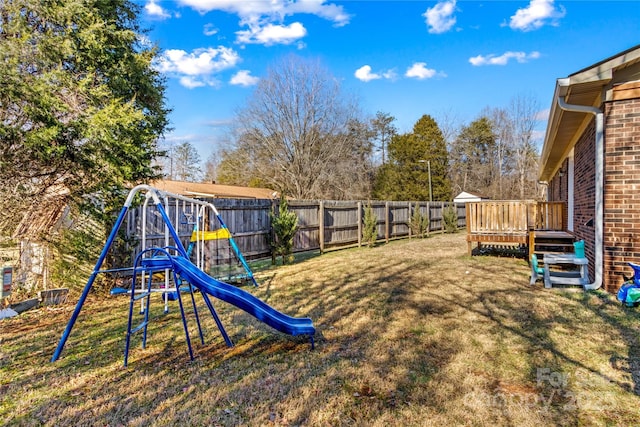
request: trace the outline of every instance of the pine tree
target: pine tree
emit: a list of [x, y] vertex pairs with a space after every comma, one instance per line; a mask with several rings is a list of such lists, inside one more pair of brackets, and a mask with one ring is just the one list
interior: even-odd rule
[[10, 213], [24, 214], [43, 194], [65, 192], [68, 203], [84, 204], [92, 200], [100, 213], [109, 202], [109, 196], [118, 194], [122, 187], [158, 176], [151, 163], [158, 154], [157, 141], [167, 126], [167, 110], [164, 105], [164, 79], [152, 66], [157, 50], [142, 42], [144, 31], [140, 29], [137, 18], [141, 6], [126, 0], [94, 1], [53, 1], [14, 0], [0, 2], [0, 121], [0, 209], [3, 213], [0, 223], [0, 232], [10, 233], [17, 220]]
[[422, 237], [429, 232], [429, 226], [430, 220], [428, 214], [424, 215], [422, 214], [419, 203], [416, 203], [413, 209], [413, 212], [411, 216], [409, 225], [412, 233], [418, 237]]
[[274, 238], [272, 245], [274, 255], [273, 260], [275, 261], [277, 255], [281, 256], [283, 265], [292, 258], [292, 251], [294, 242], [294, 238], [298, 228], [298, 218], [296, 214], [288, 209], [288, 204], [286, 198], [282, 195], [279, 202], [278, 215], [271, 214], [271, 222], [273, 230]]
[[363, 243], [372, 248], [375, 244], [377, 239], [377, 224], [378, 220], [370, 204], [367, 204], [364, 209], [363, 228], [363, 234], [362, 239]]
[[394, 136], [389, 145], [389, 164], [381, 168], [376, 180], [374, 196], [381, 199], [396, 200], [451, 200], [451, 187], [448, 175], [448, 154], [445, 140], [435, 120], [430, 115], [424, 115], [416, 123], [413, 128], [413, 132]]

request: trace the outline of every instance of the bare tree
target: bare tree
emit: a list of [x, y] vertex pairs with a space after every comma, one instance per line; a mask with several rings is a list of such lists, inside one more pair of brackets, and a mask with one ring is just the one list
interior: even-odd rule
[[539, 103], [531, 96], [519, 95], [511, 99], [509, 106], [508, 111], [513, 127], [513, 158], [517, 181], [516, 182], [518, 192], [520, 199], [524, 199], [528, 197], [535, 197], [536, 192], [535, 183], [535, 171], [537, 167], [538, 156], [535, 147], [533, 139], [533, 132], [535, 128], [536, 119], [536, 115], [539, 109]]
[[538, 108], [538, 102], [531, 96], [519, 95], [512, 98], [507, 108], [486, 108], [482, 114], [490, 119], [495, 137], [495, 145], [493, 153], [494, 165], [498, 172], [494, 183], [495, 189], [492, 193], [495, 198], [510, 199], [536, 198], [536, 177], [538, 156], [533, 138]]
[[176, 147], [174, 153], [174, 163], [175, 179], [183, 181], [197, 181], [200, 177], [201, 173], [200, 164], [200, 156], [196, 148], [188, 142], [184, 142]]
[[184, 142], [177, 145], [169, 144], [164, 152], [164, 156], [157, 159], [158, 163], [162, 170], [164, 177], [171, 180], [192, 181], [197, 181], [200, 177], [201, 173], [200, 162], [200, 156], [196, 148], [190, 142]]
[[491, 121], [485, 116], [481, 116], [468, 125], [461, 128], [456, 138], [450, 145], [450, 162], [451, 170], [450, 175], [453, 183], [453, 187], [462, 191], [471, 191], [494, 198], [498, 198], [496, 192], [496, 183], [500, 174], [496, 161], [496, 137]]
[[204, 164], [204, 169], [202, 178], [203, 182], [216, 182], [218, 178], [218, 172], [220, 167], [221, 161], [220, 153], [214, 150], [208, 157]]
[[454, 142], [456, 138], [459, 133], [462, 126], [462, 121], [456, 112], [451, 108], [447, 108], [449, 109], [444, 109], [438, 112], [434, 117], [438, 124], [443, 136], [445, 141], [448, 145]]
[[[262, 79], [244, 108], [237, 113], [236, 122], [239, 132], [236, 150], [252, 160], [251, 179], [290, 196], [302, 199], [326, 196], [328, 190], [356, 181], [344, 176], [346, 163], [356, 164], [361, 158], [361, 150], [371, 149], [362, 144], [362, 137], [352, 132], [354, 122], [359, 124], [357, 104], [343, 93], [338, 81], [318, 62], [291, 55], [284, 58], [269, 69], [266, 77]], [[346, 198], [350, 192], [348, 188], [339, 192]]]
[[497, 181], [494, 183], [497, 188], [495, 194], [496, 199], [512, 199], [512, 195], [505, 191], [505, 178], [512, 173], [512, 150], [513, 146], [514, 124], [507, 110], [503, 108], [493, 108], [491, 109], [485, 109], [484, 115], [491, 119], [495, 137], [494, 160], [497, 171]]

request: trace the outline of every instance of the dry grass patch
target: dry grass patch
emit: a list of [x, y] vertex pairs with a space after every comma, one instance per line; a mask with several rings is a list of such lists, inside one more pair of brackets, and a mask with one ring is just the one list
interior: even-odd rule
[[287, 314], [312, 317], [317, 328], [316, 349], [312, 351], [306, 338], [282, 335], [230, 305], [213, 300], [235, 347], [228, 349], [200, 301], [206, 344], [200, 346], [194, 321], [189, 323], [196, 359], [190, 362], [177, 308], [163, 316], [160, 302], [155, 303], [147, 348], [141, 350], [139, 338], [133, 339], [128, 368], [121, 367], [128, 300], [90, 296], [58, 363], [48, 363], [73, 308], [72, 304], [58, 309], [42, 309], [0, 322], [0, 423], [16, 425], [252, 425], [366, 426], [411, 425], [631, 425], [636, 423], [640, 399], [640, 317], [636, 309], [623, 308], [608, 293], [550, 289], [528, 286], [528, 267], [522, 259], [466, 256], [464, 234], [395, 242], [382, 246], [333, 252], [292, 265], [258, 271], [261, 288], [250, 291]]

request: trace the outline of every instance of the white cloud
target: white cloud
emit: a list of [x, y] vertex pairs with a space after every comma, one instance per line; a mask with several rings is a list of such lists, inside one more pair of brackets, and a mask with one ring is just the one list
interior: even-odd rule
[[535, 120], [540, 121], [547, 121], [549, 118], [550, 113], [550, 109], [549, 108], [542, 110], [541, 110], [535, 114]]
[[534, 51], [528, 54], [524, 52], [516, 52], [508, 51], [499, 56], [493, 54], [485, 55], [487, 56], [481, 55], [469, 58], [469, 62], [474, 66], [491, 65], [507, 65], [510, 59], [515, 59], [519, 63], [525, 63], [532, 59], [538, 59], [540, 56], [540, 52]]
[[183, 50], [173, 49], [165, 51], [154, 65], [157, 70], [171, 77], [179, 78], [180, 84], [190, 89], [205, 86], [216, 86], [220, 83], [214, 76], [215, 73], [235, 67], [239, 63], [240, 59], [239, 55], [232, 49], [226, 47], [220, 46], [217, 48], [200, 48], [189, 53]]
[[380, 79], [382, 76], [378, 74], [374, 73], [371, 72], [372, 68], [368, 65], [364, 65], [355, 71], [354, 75], [358, 79], [365, 82], [368, 82], [372, 80]]
[[397, 74], [395, 70], [396, 69], [391, 69], [382, 73], [382, 75], [385, 79], [392, 80], [396, 80], [397, 78]]
[[429, 28], [428, 33], [439, 34], [449, 31], [456, 23], [456, 17], [453, 15], [456, 10], [456, 0], [448, 0], [446, 1], [442, 1], [438, 3], [432, 8], [428, 8], [422, 16], [426, 18], [426, 23]]
[[249, 70], [239, 70], [230, 80], [230, 84], [234, 85], [238, 85], [246, 87], [254, 85], [258, 83], [259, 79], [258, 77], [251, 76]]
[[437, 75], [436, 70], [427, 68], [425, 62], [415, 62], [412, 66], [408, 68], [405, 74], [405, 77], [412, 78], [416, 78], [421, 80], [431, 78]]
[[206, 23], [203, 30], [204, 35], [208, 36], [212, 36], [218, 33], [219, 30], [212, 24], [210, 23]]
[[171, 18], [171, 14], [169, 13], [153, 0], [150, 0], [144, 7], [144, 9], [148, 15], [158, 18], [163, 19]]
[[[288, 16], [297, 13], [310, 14], [315, 15], [327, 20], [334, 22], [334, 25], [340, 27], [348, 24], [350, 20], [351, 16], [345, 12], [342, 6], [328, 3], [324, 0], [300, 0], [296, 1], [288, 1], [284, 2], [285, 6], [285, 12]], [[278, 3], [276, 0], [271, 3]]]
[[[343, 26], [349, 23], [351, 16], [345, 12], [343, 6], [329, 3], [325, 0], [281, 0], [259, 1], [221, 0], [177, 0], [181, 5], [185, 5], [204, 13], [214, 10], [218, 10], [237, 15], [240, 19], [240, 26], [249, 28], [236, 32], [238, 43], [264, 44], [268, 45], [279, 44], [290, 44], [306, 35], [306, 30], [302, 24], [298, 22], [288, 25], [282, 24], [286, 17], [298, 14], [311, 14], [330, 21], [336, 26]], [[305, 46], [299, 44], [298, 47]]]
[[368, 82], [374, 80], [381, 79], [394, 80], [397, 78], [397, 74], [394, 69], [390, 69], [386, 71], [380, 72], [372, 72], [372, 68], [368, 65], [364, 65], [355, 71], [354, 76], [358, 79], [364, 82]]
[[279, 19], [301, 13], [306, 14], [312, 14], [331, 21], [338, 26], [342, 26], [348, 24], [351, 16], [345, 12], [342, 6], [328, 3], [324, 0], [282, 0], [260, 1], [218, 0], [177, 0], [180, 4], [192, 7], [202, 13], [204, 13], [214, 10], [218, 10], [236, 14], [244, 21], [253, 22], [261, 18], [268, 18], [270, 22], [274, 22]]
[[217, 48], [199, 48], [190, 53], [183, 50], [171, 49], [164, 52], [159, 59], [158, 66], [159, 71], [167, 73], [175, 73], [193, 76], [198, 75], [206, 75], [210, 74], [234, 67], [240, 61], [240, 57], [233, 49], [221, 46]]
[[191, 76], [184, 76], [179, 79], [180, 84], [185, 87], [189, 89], [191, 89], [199, 87], [206, 86], [206, 83], [195, 78]]
[[529, 31], [537, 29], [548, 23], [552, 25], [557, 25], [559, 19], [565, 16], [566, 12], [563, 6], [556, 8], [554, 4], [554, 0], [530, 0], [529, 4], [526, 8], [518, 9], [514, 15], [510, 19], [509, 27], [515, 30]]
[[257, 25], [250, 25], [248, 30], [243, 30], [236, 32], [238, 43], [247, 44], [263, 44], [268, 46], [276, 44], [290, 44], [306, 36], [307, 32], [306, 28], [300, 22], [295, 22], [287, 26], [281, 25], [267, 24], [263, 26]]

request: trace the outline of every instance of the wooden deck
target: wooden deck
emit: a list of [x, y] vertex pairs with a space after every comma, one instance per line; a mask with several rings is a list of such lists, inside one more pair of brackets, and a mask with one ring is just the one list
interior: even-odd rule
[[484, 202], [470, 202], [466, 203], [468, 254], [472, 254], [472, 243], [476, 242], [480, 248], [483, 243], [520, 245], [529, 245], [529, 259], [533, 249], [531, 242], [532, 233], [550, 233], [565, 232], [566, 204], [562, 202], [506, 201], [486, 201]]

